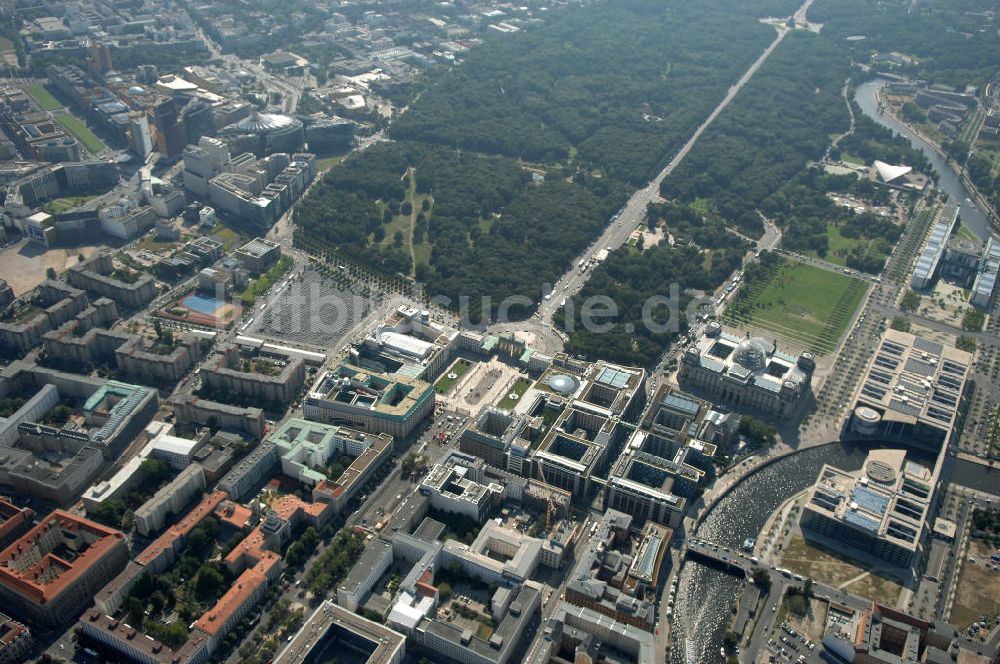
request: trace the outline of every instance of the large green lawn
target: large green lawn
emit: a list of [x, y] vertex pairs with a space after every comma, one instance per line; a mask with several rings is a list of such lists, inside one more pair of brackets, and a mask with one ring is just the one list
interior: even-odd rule
[[849, 153], [844, 152], [841, 156], [841, 160], [848, 163], [858, 166], [866, 166], [865, 161], [861, 158], [856, 156]]
[[744, 286], [726, 312], [726, 318], [730, 323], [758, 328], [803, 345], [820, 354], [831, 353], [855, 313], [867, 288], [866, 283], [861, 280], [794, 261], [785, 260], [780, 262], [765, 276]]
[[93, 154], [98, 154], [107, 148], [104, 144], [81, 120], [68, 113], [60, 113], [53, 115], [55, 119], [81, 143], [85, 147], [87, 151]]
[[44, 85], [38, 84], [27, 86], [27, 92], [38, 104], [44, 111], [52, 111], [64, 107], [48, 90]]
[[402, 238], [402, 249], [411, 251], [413, 257], [410, 274], [412, 277], [415, 272], [416, 266], [421, 264], [429, 265], [433, 247], [426, 239], [414, 244], [415, 237], [416, 219], [421, 212], [428, 218], [432, 212], [422, 210], [422, 204], [431, 197], [416, 192], [415, 169], [410, 169], [404, 176], [409, 180], [404, 200], [412, 206], [411, 214], [396, 214], [389, 223], [383, 226], [385, 233], [379, 244], [383, 246], [387, 246], [396, 242], [396, 233], [400, 234]]
[[334, 156], [319, 158], [316, 161], [317, 172], [324, 172], [342, 161], [348, 155], [337, 155]]
[[[435, 384], [435, 389], [438, 394], [447, 394], [468, 370], [472, 364], [468, 360], [460, 359], [455, 361]], [[454, 373], [454, 377], [450, 376]]]
[[512, 387], [510, 391], [498, 404], [498, 408], [505, 410], [511, 410], [516, 406], [518, 401], [531, 385], [532, 381], [523, 377], [519, 377]]
[[92, 195], [84, 195], [82, 196], [61, 197], [50, 201], [41, 207], [42, 211], [55, 215], [62, 213], [75, 208], [96, 197]]
[[235, 230], [225, 225], [221, 222], [217, 222], [207, 233], [212, 235], [222, 243], [227, 251], [233, 249], [242, 239], [241, 235]]
[[[866, 253], [875, 253], [885, 260], [886, 255], [878, 249], [875, 243], [867, 239], [846, 237], [841, 234], [839, 225], [834, 224], [827, 224], [826, 233], [828, 240], [828, 249], [823, 259], [831, 263], [842, 266], [846, 266], [847, 257], [856, 247], [861, 246], [865, 249]], [[808, 251], [808, 255], [819, 257], [815, 251]]]

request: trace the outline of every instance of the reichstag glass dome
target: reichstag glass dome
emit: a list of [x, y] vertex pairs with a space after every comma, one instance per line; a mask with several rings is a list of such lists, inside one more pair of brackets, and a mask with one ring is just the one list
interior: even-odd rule
[[767, 361], [769, 344], [765, 340], [758, 337], [744, 339], [735, 350], [734, 361], [752, 372], [762, 371], [767, 367]]

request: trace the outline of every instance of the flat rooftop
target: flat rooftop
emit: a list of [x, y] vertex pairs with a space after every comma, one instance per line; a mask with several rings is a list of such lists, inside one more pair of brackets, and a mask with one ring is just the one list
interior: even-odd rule
[[237, 252], [257, 258], [262, 257], [279, 246], [278, 244], [269, 240], [262, 238], [256, 238], [251, 240], [239, 248]]
[[428, 383], [404, 376], [381, 374], [343, 363], [336, 369], [327, 373], [321, 380], [316, 391], [310, 396], [342, 404], [375, 411], [388, 415], [403, 418], [416, 407], [422, 397], [432, 389]]
[[318, 659], [329, 639], [332, 630], [341, 630], [353, 636], [352, 643], [358, 645], [358, 649], [368, 651], [367, 664], [389, 664], [399, 657], [405, 648], [405, 636], [385, 626], [362, 617], [326, 599], [306, 621], [290, 643], [274, 660], [274, 664], [307, 664]]
[[810, 493], [806, 509], [832, 518], [874, 537], [889, 539], [907, 548], [915, 549], [919, 545], [924, 523], [929, 509], [936, 477], [930, 469], [907, 459], [905, 450], [872, 450], [860, 472], [852, 473], [828, 465], [824, 466], [816, 483]]
[[484, 640], [455, 624], [426, 618], [419, 623], [416, 629], [423, 630], [451, 643], [452, 647], [461, 647], [469, 650], [484, 658], [500, 661], [506, 660], [511, 649], [516, 646], [533, 617], [535, 607], [540, 601], [540, 593], [529, 585], [523, 585], [518, 588], [517, 593], [505, 615], [488, 640]]
[[971, 367], [973, 357], [970, 353], [904, 332], [890, 329], [884, 333], [881, 343], [869, 364], [858, 389], [855, 404], [872, 408], [881, 413], [882, 419], [909, 424], [924, 424], [950, 433], [954, 426], [965, 382]]

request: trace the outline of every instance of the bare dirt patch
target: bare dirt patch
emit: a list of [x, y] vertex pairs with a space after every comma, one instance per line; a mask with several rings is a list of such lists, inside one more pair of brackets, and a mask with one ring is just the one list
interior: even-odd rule
[[0, 251], [0, 278], [5, 279], [17, 296], [22, 295], [35, 287], [47, 278], [46, 273], [50, 266], [59, 274], [78, 262], [78, 254], [88, 258], [102, 249], [105, 245], [92, 245], [63, 248], [46, 248], [38, 244], [23, 240]]

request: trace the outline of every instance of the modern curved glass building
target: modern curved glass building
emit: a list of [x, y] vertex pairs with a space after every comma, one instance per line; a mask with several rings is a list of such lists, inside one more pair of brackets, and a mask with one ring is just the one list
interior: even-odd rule
[[257, 154], [267, 154], [277, 152], [294, 152], [302, 148], [305, 140], [304, 125], [300, 120], [291, 116], [281, 114], [259, 113], [255, 112], [247, 117], [222, 129], [219, 133], [231, 146], [232, 152], [237, 153], [243, 151], [253, 152]]

